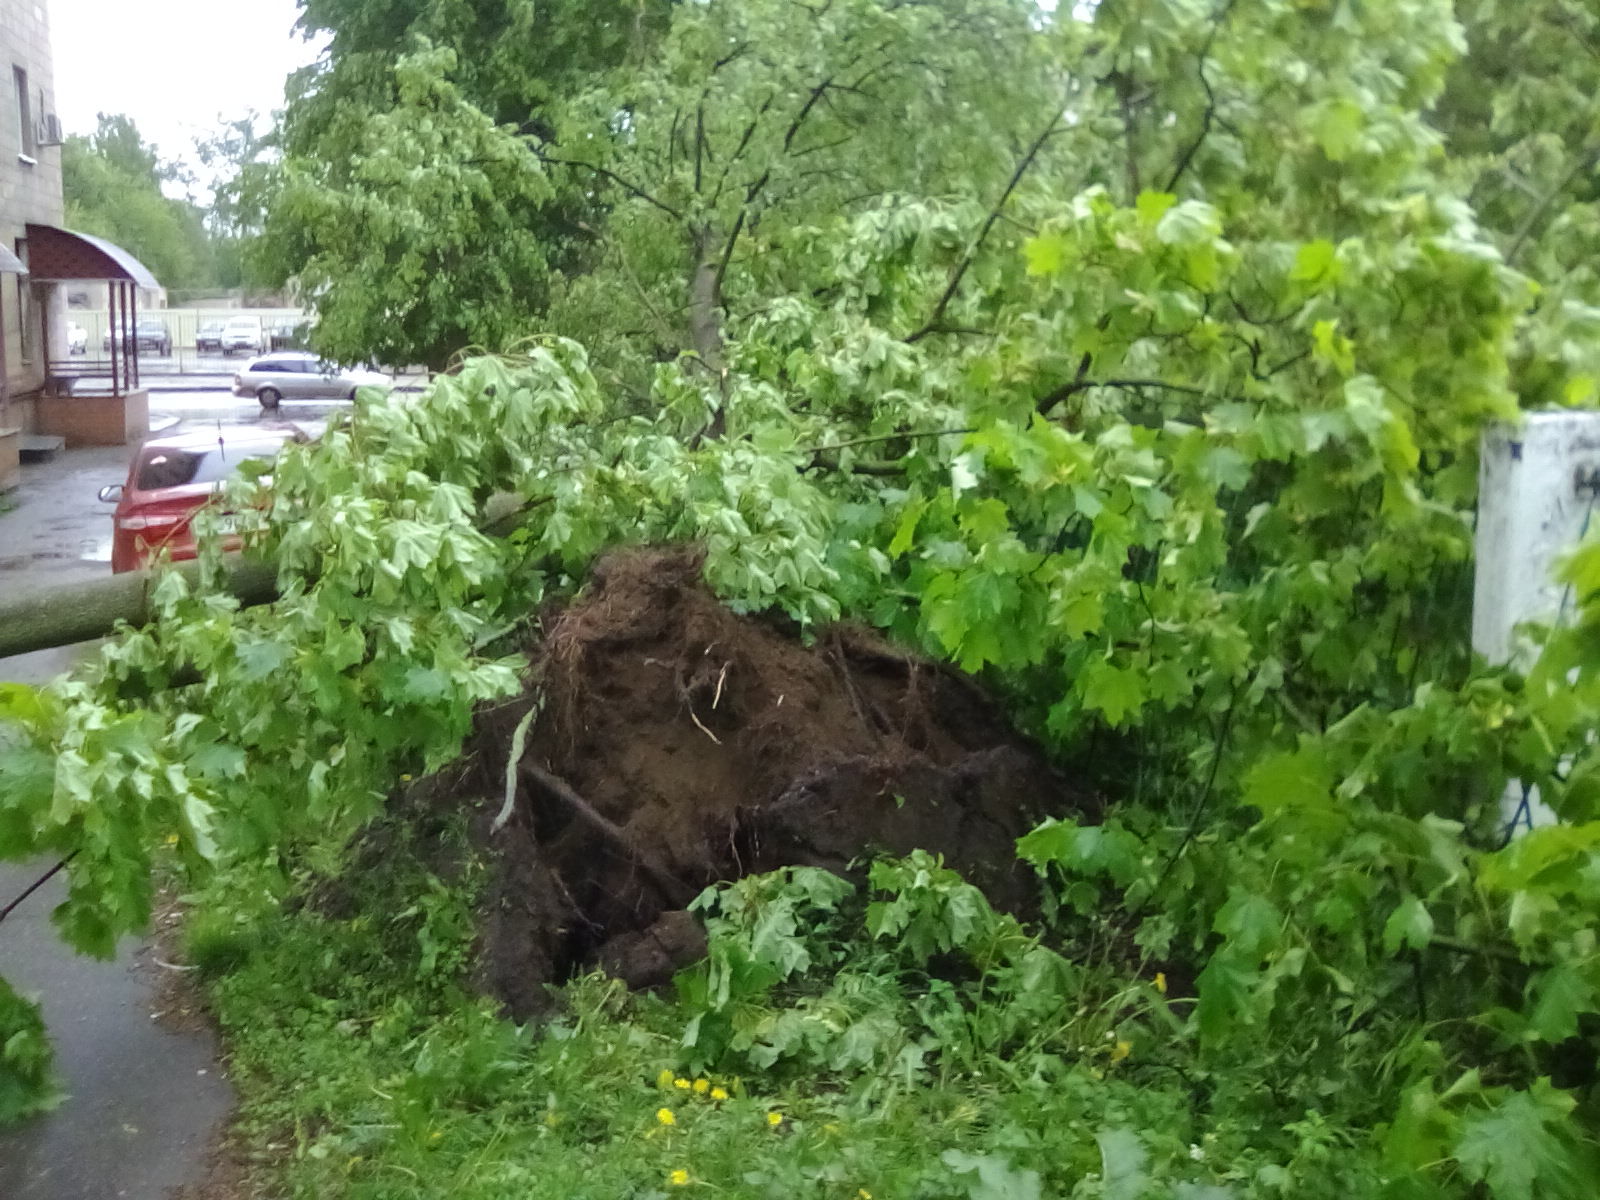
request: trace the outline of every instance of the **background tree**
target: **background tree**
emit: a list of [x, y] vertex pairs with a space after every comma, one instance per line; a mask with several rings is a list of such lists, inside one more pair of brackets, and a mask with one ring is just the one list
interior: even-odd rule
[[1520, 329], [1521, 346], [1513, 364], [1518, 390], [1527, 405], [1593, 404], [1600, 395], [1600, 359], [1595, 358], [1600, 282], [1592, 250], [1600, 239], [1600, 12], [1580, 0], [1540, 0], [1524, 4], [1466, 0], [1459, 5], [1468, 51], [1454, 66], [1447, 89], [1432, 113], [1445, 137], [1460, 186], [1509, 263], [1540, 281], [1540, 291]]
[[231, 120], [219, 117], [214, 133], [195, 140], [194, 149], [201, 170], [209, 177], [203, 180], [205, 224], [211, 243], [214, 281], [218, 287], [229, 288], [270, 284], [249, 263], [245, 249], [260, 234], [261, 212], [253, 198], [277, 153], [276, 126], [253, 110]]
[[183, 288], [207, 285], [213, 278], [213, 263], [202, 211], [192, 204], [165, 196], [161, 185], [176, 178], [173, 166], [161, 162], [154, 147], [144, 142], [132, 120], [125, 116], [101, 114], [95, 135], [69, 137], [63, 145], [62, 163], [67, 225], [77, 230], [105, 237], [125, 247], [148, 266], [166, 288]]
[[337, 357], [441, 364], [466, 344], [500, 347], [528, 331], [527, 316], [547, 306], [553, 271], [580, 271], [587, 252], [592, 201], [582, 189], [548, 177], [509, 131], [549, 129], [558, 100], [587, 86], [599, 72], [646, 53], [669, 8], [663, 1], [535, 4], [528, 0], [392, 0], [377, 4], [314, 0], [306, 5], [301, 28], [330, 36], [328, 56], [293, 80], [281, 135], [283, 161], [248, 192], [266, 223], [252, 258], [264, 275], [280, 282], [296, 277], [321, 316], [315, 335], [321, 348]]

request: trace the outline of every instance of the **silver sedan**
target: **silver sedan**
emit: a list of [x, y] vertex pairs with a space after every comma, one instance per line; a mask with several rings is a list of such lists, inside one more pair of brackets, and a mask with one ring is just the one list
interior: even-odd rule
[[264, 409], [275, 409], [283, 399], [353, 399], [358, 388], [368, 386], [386, 388], [394, 386], [391, 377], [380, 372], [358, 368], [342, 368], [303, 352], [288, 351], [263, 355], [252, 359], [234, 378], [233, 394], [257, 399]]

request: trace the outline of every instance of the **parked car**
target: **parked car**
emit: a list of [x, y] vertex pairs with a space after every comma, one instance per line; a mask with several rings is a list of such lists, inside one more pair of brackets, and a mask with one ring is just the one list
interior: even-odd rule
[[310, 322], [299, 318], [281, 318], [273, 321], [269, 331], [269, 351], [289, 350], [307, 350], [309, 343]]
[[264, 355], [251, 360], [234, 378], [234, 395], [256, 398], [264, 409], [276, 409], [283, 398], [354, 399], [357, 388], [368, 386], [386, 388], [394, 386], [391, 377], [380, 372], [359, 368], [341, 368], [304, 352], [290, 351]]
[[240, 316], [227, 319], [221, 334], [221, 349], [226, 356], [242, 351], [259, 354], [266, 350], [265, 337], [260, 317], [255, 316]]
[[198, 325], [195, 340], [196, 351], [202, 351], [211, 350], [220, 352], [223, 348], [222, 338], [226, 323], [222, 321], [208, 321]]
[[75, 322], [68, 322], [66, 326], [66, 337], [69, 354], [74, 356], [86, 354], [87, 350], [88, 334], [84, 327]]
[[[304, 440], [304, 434], [292, 428], [281, 430], [246, 430], [191, 433], [150, 439], [134, 453], [126, 483], [101, 488], [98, 498], [117, 505], [113, 515], [112, 571], [120, 573], [145, 567], [164, 550], [174, 562], [194, 558], [197, 550], [190, 524], [195, 513], [205, 506], [245, 461], [274, 459], [288, 440]], [[235, 515], [223, 511], [217, 520], [224, 535], [224, 549], [238, 549], [240, 538], [227, 536]]]
[[[152, 317], [138, 317], [135, 326], [135, 343], [137, 351], [152, 350], [163, 356], [170, 355], [172, 346], [171, 332], [163, 320]], [[124, 343], [124, 331], [119, 328], [107, 332], [102, 339], [103, 350], [109, 351], [114, 339], [119, 347]]]

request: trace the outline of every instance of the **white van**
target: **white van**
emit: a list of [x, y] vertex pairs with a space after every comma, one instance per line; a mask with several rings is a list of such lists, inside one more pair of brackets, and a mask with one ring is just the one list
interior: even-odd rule
[[266, 349], [264, 332], [261, 320], [258, 316], [240, 316], [230, 317], [224, 325], [220, 338], [221, 348], [225, 356], [232, 356], [235, 352], [242, 351], [258, 355]]

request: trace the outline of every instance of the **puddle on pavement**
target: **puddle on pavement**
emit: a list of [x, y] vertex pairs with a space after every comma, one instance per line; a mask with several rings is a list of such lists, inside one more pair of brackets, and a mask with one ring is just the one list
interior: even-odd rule
[[79, 539], [78, 545], [79, 549], [78, 558], [83, 561], [110, 563], [112, 556], [112, 540], [110, 536]]

